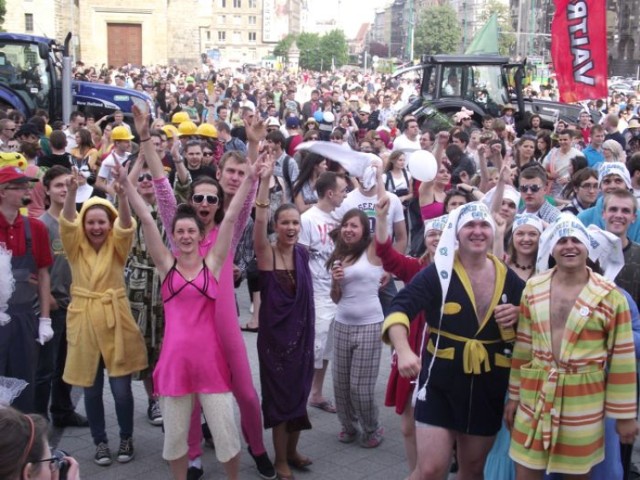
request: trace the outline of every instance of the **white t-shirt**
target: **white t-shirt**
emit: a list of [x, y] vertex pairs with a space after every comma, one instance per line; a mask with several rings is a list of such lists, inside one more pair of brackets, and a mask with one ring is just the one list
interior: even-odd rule
[[[372, 196], [364, 196], [358, 188], [349, 193], [339, 208], [333, 211], [332, 215], [340, 221], [346, 212], [354, 208], [357, 208], [365, 213], [369, 219], [370, 233], [375, 234], [375, 206], [378, 201], [377, 194]], [[389, 192], [386, 194], [390, 197], [390, 202], [388, 218], [388, 234], [393, 239], [393, 228], [395, 223], [400, 222], [404, 222], [404, 215], [401, 200], [394, 194]]]
[[421, 149], [420, 143], [418, 138], [414, 141], [411, 140], [403, 134], [394, 139], [392, 150], [394, 151], [398, 150], [405, 151], [413, 151]]
[[314, 296], [320, 297], [329, 295], [331, 284], [331, 275], [325, 266], [334, 249], [334, 243], [329, 235], [332, 230], [339, 226], [339, 222], [330, 214], [323, 211], [315, 205], [301, 215], [301, 229], [298, 242], [308, 248], [309, 252], [310, 261], [309, 265], [311, 270], [314, 290]]
[[[115, 165], [115, 159], [117, 159], [121, 165], [124, 165], [131, 153], [125, 152], [124, 156], [120, 156], [116, 154], [115, 150], [112, 151], [103, 161], [98, 172], [98, 177], [105, 178], [106, 185], [110, 185], [115, 178], [112, 172]], [[111, 201], [115, 200], [111, 196], [111, 195], [107, 195], [108, 199]]]

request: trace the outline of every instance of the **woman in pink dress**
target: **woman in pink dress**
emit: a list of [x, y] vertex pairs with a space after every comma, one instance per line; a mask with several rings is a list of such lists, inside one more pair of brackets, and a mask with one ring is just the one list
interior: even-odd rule
[[166, 326], [163, 348], [153, 376], [156, 393], [159, 397], [163, 414], [165, 434], [163, 457], [169, 461], [174, 478], [182, 480], [186, 479], [188, 466], [188, 449], [187, 438], [194, 397], [199, 399], [213, 434], [218, 459], [224, 466], [229, 479], [238, 478], [240, 442], [234, 419], [231, 374], [224, 356], [222, 345], [225, 341], [225, 330], [220, 327], [215, 310], [218, 288], [218, 280], [231, 243], [234, 224], [258, 172], [265, 167], [260, 161], [256, 167], [249, 166], [247, 175], [224, 216], [215, 245], [204, 257], [200, 255], [199, 245], [204, 235], [204, 226], [192, 206], [180, 205], [173, 220], [170, 234], [179, 253], [176, 257], [165, 245], [149, 210], [121, 167], [117, 166], [117, 177], [132, 207], [140, 219], [149, 250], [162, 281], [162, 295], [165, 311]]

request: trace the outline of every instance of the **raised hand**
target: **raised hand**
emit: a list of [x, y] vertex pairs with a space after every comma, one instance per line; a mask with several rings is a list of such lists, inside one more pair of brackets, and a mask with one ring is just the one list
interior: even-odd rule
[[141, 139], [148, 138], [150, 134], [149, 123], [148, 121], [149, 117], [149, 112], [143, 112], [138, 106], [134, 104], [132, 108], [133, 115], [135, 127], [137, 132]]
[[383, 195], [385, 196], [381, 197], [375, 206], [375, 209], [376, 215], [381, 216], [385, 216], [388, 214], [390, 206], [390, 200], [388, 195]]
[[266, 124], [262, 118], [258, 117], [245, 116], [244, 120], [246, 135], [248, 142], [252, 142], [259, 143], [266, 138], [267, 133]]
[[[126, 169], [122, 166], [118, 160], [114, 156], [114, 161], [115, 163], [113, 169], [114, 176], [116, 181], [114, 182], [113, 187], [120, 187], [124, 185], [128, 181], [128, 177]], [[121, 192], [115, 191], [119, 194]]]
[[78, 168], [74, 166], [73, 168], [72, 166], [72, 171], [71, 176], [67, 177], [66, 182], [67, 190], [74, 193], [76, 192], [79, 184], [78, 179], [79, 173]]

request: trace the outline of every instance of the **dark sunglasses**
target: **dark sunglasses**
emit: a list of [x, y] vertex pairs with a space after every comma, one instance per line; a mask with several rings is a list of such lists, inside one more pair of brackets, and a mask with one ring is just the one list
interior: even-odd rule
[[199, 194], [196, 194], [192, 195], [192, 202], [196, 204], [202, 204], [205, 200], [206, 199], [207, 204], [212, 205], [217, 205], [219, 201], [219, 198], [215, 195], [208, 194], [208, 195]]
[[519, 187], [519, 191], [523, 193], [529, 192], [534, 193], [536, 193], [540, 191], [542, 187], [534, 184], [535, 185], [520, 185]]
[[202, 155], [206, 157], [213, 156], [213, 152], [203, 152]]
[[152, 181], [153, 179], [152, 175], [149, 173], [143, 173], [145, 174], [140, 174], [138, 177], [138, 182], [141, 182], [146, 180], [148, 181]]

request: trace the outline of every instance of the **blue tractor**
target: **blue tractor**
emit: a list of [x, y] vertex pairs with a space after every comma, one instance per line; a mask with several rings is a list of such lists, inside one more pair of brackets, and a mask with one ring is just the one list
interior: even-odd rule
[[23, 34], [7, 33], [0, 33], [0, 109], [15, 109], [23, 113], [27, 118], [33, 115], [36, 109], [43, 109], [48, 112], [51, 120], [62, 120], [67, 123], [72, 109], [76, 109], [96, 118], [111, 114], [116, 110], [120, 110], [130, 118], [134, 101], [144, 101], [153, 113], [152, 99], [145, 92], [102, 84], [75, 80], [71, 79], [71, 61], [68, 53], [71, 34], [68, 34], [64, 46], [49, 38]]

